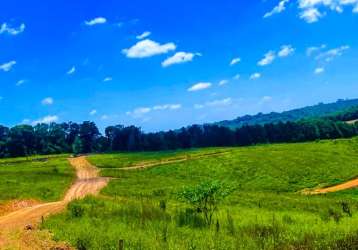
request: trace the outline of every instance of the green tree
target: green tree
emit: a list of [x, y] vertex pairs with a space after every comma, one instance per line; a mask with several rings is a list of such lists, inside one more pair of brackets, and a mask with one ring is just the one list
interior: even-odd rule
[[233, 188], [229, 187], [218, 181], [208, 181], [200, 184], [196, 186], [184, 188], [178, 195], [180, 200], [184, 201], [188, 203], [193, 206], [193, 207], [198, 213], [202, 213], [206, 222], [209, 226], [212, 224], [213, 216], [218, 209], [219, 204], [229, 195], [233, 192]]
[[80, 136], [77, 136], [74, 141], [73, 145], [72, 146], [72, 150], [75, 155], [77, 155], [81, 153], [83, 153], [83, 145], [82, 140], [78, 137]]

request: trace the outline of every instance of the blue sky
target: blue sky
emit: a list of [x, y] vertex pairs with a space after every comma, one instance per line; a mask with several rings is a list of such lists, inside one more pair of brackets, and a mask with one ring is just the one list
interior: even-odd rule
[[102, 1], [25, 1], [14, 0], [3, 2], [0, 11], [0, 123], [9, 126], [26, 123], [94, 120], [102, 129], [109, 125], [119, 124], [140, 126], [146, 131], [173, 129], [196, 123], [203, 123], [235, 118], [240, 115], [283, 110], [324, 102], [330, 102], [340, 98], [356, 98], [358, 91], [358, 32], [358, 0], [293, 0], [239, 1], [235, 0], [207, 1], [160, 0]]

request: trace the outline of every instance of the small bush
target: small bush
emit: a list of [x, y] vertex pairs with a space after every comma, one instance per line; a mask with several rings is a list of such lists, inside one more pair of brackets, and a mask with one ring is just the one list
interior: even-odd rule
[[188, 226], [194, 228], [202, 228], [206, 226], [206, 223], [204, 219], [200, 216], [198, 214], [195, 210], [191, 209], [186, 209], [183, 211], [181, 210], [177, 212], [176, 216], [175, 217], [177, 226], [181, 227], [186, 226]]
[[68, 209], [70, 213], [71, 217], [75, 218], [79, 218], [83, 216], [85, 211], [85, 209], [82, 205], [75, 202], [73, 202], [68, 205]]

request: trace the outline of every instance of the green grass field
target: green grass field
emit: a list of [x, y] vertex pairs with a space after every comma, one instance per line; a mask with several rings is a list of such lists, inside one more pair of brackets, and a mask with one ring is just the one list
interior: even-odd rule
[[[190, 151], [156, 153], [114, 154], [89, 156], [89, 160], [94, 164], [103, 168], [101, 175], [115, 177], [102, 192], [100, 197], [89, 197], [84, 200], [71, 202], [66, 212], [52, 217], [45, 221], [43, 227], [52, 230], [57, 240], [65, 240], [80, 249], [118, 249], [119, 240], [124, 239], [125, 249], [355, 249], [358, 245], [358, 190], [350, 190], [333, 194], [317, 196], [306, 196], [299, 193], [302, 189], [335, 184], [356, 177], [358, 173], [358, 139], [351, 140], [324, 141], [311, 143], [267, 145], [242, 148], [228, 148], [219, 150], [230, 153], [200, 157], [219, 149], [206, 149]], [[214, 225], [209, 227], [204, 223], [201, 215], [192, 211], [188, 205], [177, 200], [177, 193], [185, 186], [195, 185], [206, 180], [218, 180], [235, 187], [235, 191], [221, 204], [214, 218]], [[164, 162], [166, 157], [179, 158], [189, 154], [195, 154], [196, 158], [191, 156], [184, 162], [161, 165], [144, 170], [124, 171], [119, 169], [145, 162]]]
[[9, 200], [16, 199], [34, 199], [42, 201], [53, 201], [60, 200], [75, 177], [74, 171], [67, 160], [68, 155], [58, 155], [56, 156], [36, 156], [24, 158], [0, 159], [0, 204]]

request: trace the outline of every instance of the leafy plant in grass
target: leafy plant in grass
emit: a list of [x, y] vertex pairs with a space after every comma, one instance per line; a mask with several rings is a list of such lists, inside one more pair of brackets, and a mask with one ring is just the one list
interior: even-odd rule
[[227, 186], [222, 183], [218, 181], [206, 181], [196, 186], [184, 188], [178, 195], [179, 199], [188, 203], [193, 206], [193, 207], [197, 213], [202, 213], [204, 217], [206, 224], [210, 226], [212, 223], [213, 215], [218, 209], [219, 204], [234, 190], [231, 187]]

